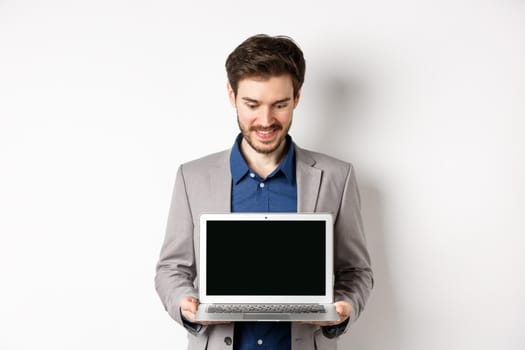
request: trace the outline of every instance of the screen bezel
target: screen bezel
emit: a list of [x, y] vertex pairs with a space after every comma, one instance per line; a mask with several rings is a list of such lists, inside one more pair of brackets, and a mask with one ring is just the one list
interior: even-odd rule
[[[200, 251], [199, 294], [200, 302], [203, 303], [333, 303], [333, 219], [331, 214], [321, 213], [229, 213], [227, 214], [202, 214], [200, 218]], [[207, 245], [207, 220], [218, 221], [224, 220], [229, 221], [261, 221], [265, 220], [278, 221], [325, 221], [325, 253], [327, 261], [332, 263], [325, 264], [325, 295], [236, 295], [232, 296], [216, 295], [206, 295], [206, 279], [207, 275], [206, 268], [207, 261], [206, 257]]]

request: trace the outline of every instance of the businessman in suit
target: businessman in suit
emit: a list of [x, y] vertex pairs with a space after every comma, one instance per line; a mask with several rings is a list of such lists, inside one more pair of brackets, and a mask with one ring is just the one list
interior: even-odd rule
[[[177, 173], [164, 243], [162, 247], [155, 282], [157, 291], [169, 315], [188, 330], [189, 350], [226, 349], [241, 350], [262, 349], [325, 350], [337, 348], [337, 338], [346, 331], [363, 310], [373, 285], [373, 277], [360, 214], [360, 200], [353, 165], [328, 156], [303, 149], [296, 145], [289, 134], [294, 110], [300, 99], [305, 70], [305, 63], [302, 52], [291, 38], [256, 35], [245, 40], [229, 56], [226, 62], [228, 77], [227, 89], [231, 104], [236, 110], [240, 132], [231, 149], [210, 155], [181, 165]], [[334, 298], [339, 320], [331, 323], [246, 322], [213, 324], [201, 324], [194, 320], [198, 305], [199, 241], [199, 218], [201, 213], [220, 213], [224, 212], [318, 212], [331, 213], [334, 218]]]

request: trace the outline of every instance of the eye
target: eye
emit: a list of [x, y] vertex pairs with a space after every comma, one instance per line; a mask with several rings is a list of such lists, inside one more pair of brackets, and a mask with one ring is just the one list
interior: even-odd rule
[[277, 104], [276, 107], [278, 109], [282, 109], [286, 108], [288, 104], [286, 103], [280, 103], [282, 104]]
[[252, 110], [256, 109], [258, 106], [257, 104], [249, 103], [245, 105], [247, 106], [247, 107]]

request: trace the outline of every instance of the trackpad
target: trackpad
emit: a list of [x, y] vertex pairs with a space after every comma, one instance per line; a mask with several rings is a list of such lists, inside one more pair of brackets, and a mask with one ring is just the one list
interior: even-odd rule
[[285, 313], [282, 314], [278, 313], [247, 313], [242, 316], [246, 320], [290, 320], [290, 315]]

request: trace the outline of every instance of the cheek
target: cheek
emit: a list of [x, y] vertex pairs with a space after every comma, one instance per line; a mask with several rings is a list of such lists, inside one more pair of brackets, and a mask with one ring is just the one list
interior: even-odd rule
[[240, 122], [245, 124], [249, 124], [255, 120], [256, 118], [256, 113], [248, 109], [238, 109], [237, 112], [238, 117]]
[[291, 111], [286, 110], [288, 111], [281, 111], [277, 113], [276, 113], [275, 117], [282, 123], [287, 123], [291, 121], [293, 115], [293, 111], [289, 110]]
[[251, 108], [245, 105], [241, 105], [237, 107], [237, 110], [240, 115], [241, 114], [248, 119], [258, 118], [259, 116], [263, 115], [269, 111], [263, 106], [262, 106], [255, 108]]

